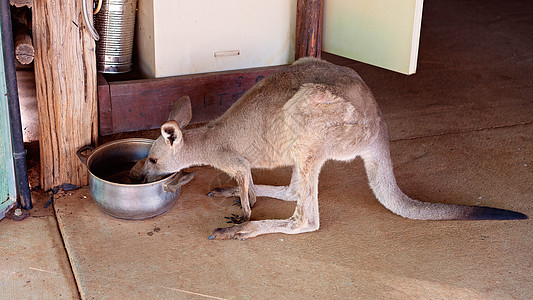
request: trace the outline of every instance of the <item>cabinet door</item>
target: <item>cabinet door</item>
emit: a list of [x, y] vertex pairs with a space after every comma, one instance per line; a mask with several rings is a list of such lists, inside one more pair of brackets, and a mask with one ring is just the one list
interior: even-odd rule
[[423, 0], [328, 0], [324, 2], [323, 45], [323, 50], [327, 52], [406, 74], [413, 74], [416, 70], [423, 4]]
[[0, 42], [0, 220], [4, 217], [5, 212], [15, 204], [16, 200], [16, 191], [15, 178], [13, 164], [12, 147], [9, 120], [9, 113], [6, 93], [5, 68], [3, 57], [3, 52], [2, 45]]

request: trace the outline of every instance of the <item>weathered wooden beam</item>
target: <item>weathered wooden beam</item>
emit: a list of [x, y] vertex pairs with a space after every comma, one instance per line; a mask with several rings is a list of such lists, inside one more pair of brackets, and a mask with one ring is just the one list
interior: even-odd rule
[[296, 29], [295, 52], [295, 59], [308, 56], [320, 58], [321, 54], [322, 32], [323, 4], [323, 0], [298, 0], [297, 3]]
[[115, 133], [158, 128], [166, 121], [172, 105], [180, 96], [187, 95], [191, 98], [193, 115], [192, 124], [207, 122], [221, 115], [248, 90], [258, 81], [272, 73], [280, 70], [286, 66], [275, 66], [258, 68], [169, 77], [165, 78], [136, 80], [113, 82], [107, 82], [101, 77], [98, 88], [100, 119], [100, 134], [104, 136]]
[[33, 38], [35, 49], [35, 60], [34, 64], [36, 80], [36, 95], [38, 107], [41, 172], [41, 187], [46, 190], [63, 183], [71, 183], [77, 185], [84, 185], [88, 183], [87, 169], [79, 160], [76, 155], [76, 151], [82, 146], [95, 143], [98, 136], [96, 80], [96, 68], [95, 43], [84, 25], [81, 5], [82, 1], [74, 0], [65, 0], [61, 1], [36, 1], [33, 5]]

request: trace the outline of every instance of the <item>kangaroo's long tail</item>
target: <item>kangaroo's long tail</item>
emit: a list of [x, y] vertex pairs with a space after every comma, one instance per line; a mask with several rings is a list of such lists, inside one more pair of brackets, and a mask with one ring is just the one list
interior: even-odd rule
[[429, 220], [497, 220], [528, 219], [526, 215], [521, 213], [502, 209], [487, 207], [434, 203], [420, 201], [412, 199], [405, 195], [398, 186], [394, 175], [390, 156], [388, 135], [386, 125], [382, 124], [380, 134], [372, 146], [365, 153], [361, 154], [364, 162], [370, 186], [378, 199], [385, 207], [394, 213], [410, 219]]

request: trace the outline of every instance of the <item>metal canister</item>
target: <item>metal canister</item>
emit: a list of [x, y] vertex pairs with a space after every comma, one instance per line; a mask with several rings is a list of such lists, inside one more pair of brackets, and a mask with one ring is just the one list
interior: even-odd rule
[[100, 11], [96, 14], [94, 22], [96, 30], [100, 37], [96, 44], [97, 48], [96, 56], [97, 60], [97, 71], [104, 73], [123, 73], [131, 71], [133, 43], [135, 28], [135, 23], [137, 0], [103, 0]]

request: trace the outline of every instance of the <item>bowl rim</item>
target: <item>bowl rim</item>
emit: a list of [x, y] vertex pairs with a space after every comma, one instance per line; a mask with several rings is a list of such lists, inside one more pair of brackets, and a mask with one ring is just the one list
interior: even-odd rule
[[159, 180], [146, 183], [132, 184], [119, 183], [103, 179], [95, 175], [90, 169], [91, 159], [93, 156], [93, 154], [100, 152], [114, 145], [129, 142], [137, 142], [141, 143], [152, 144], [156, 140], [144, 138], [127, 138], [125, 139], [120, 139], [111, 141], [103, 144], [93, 149], [87, 158], [86, 168], [92, 178], [96, 179], [105, 183], [122, 187], [126, 187], [135, 188], [145, 186], [157, 185], [165, 182], [171, 180], [177, 176], [181, 171], [174, 172], [169, 174], [165, 177]]

